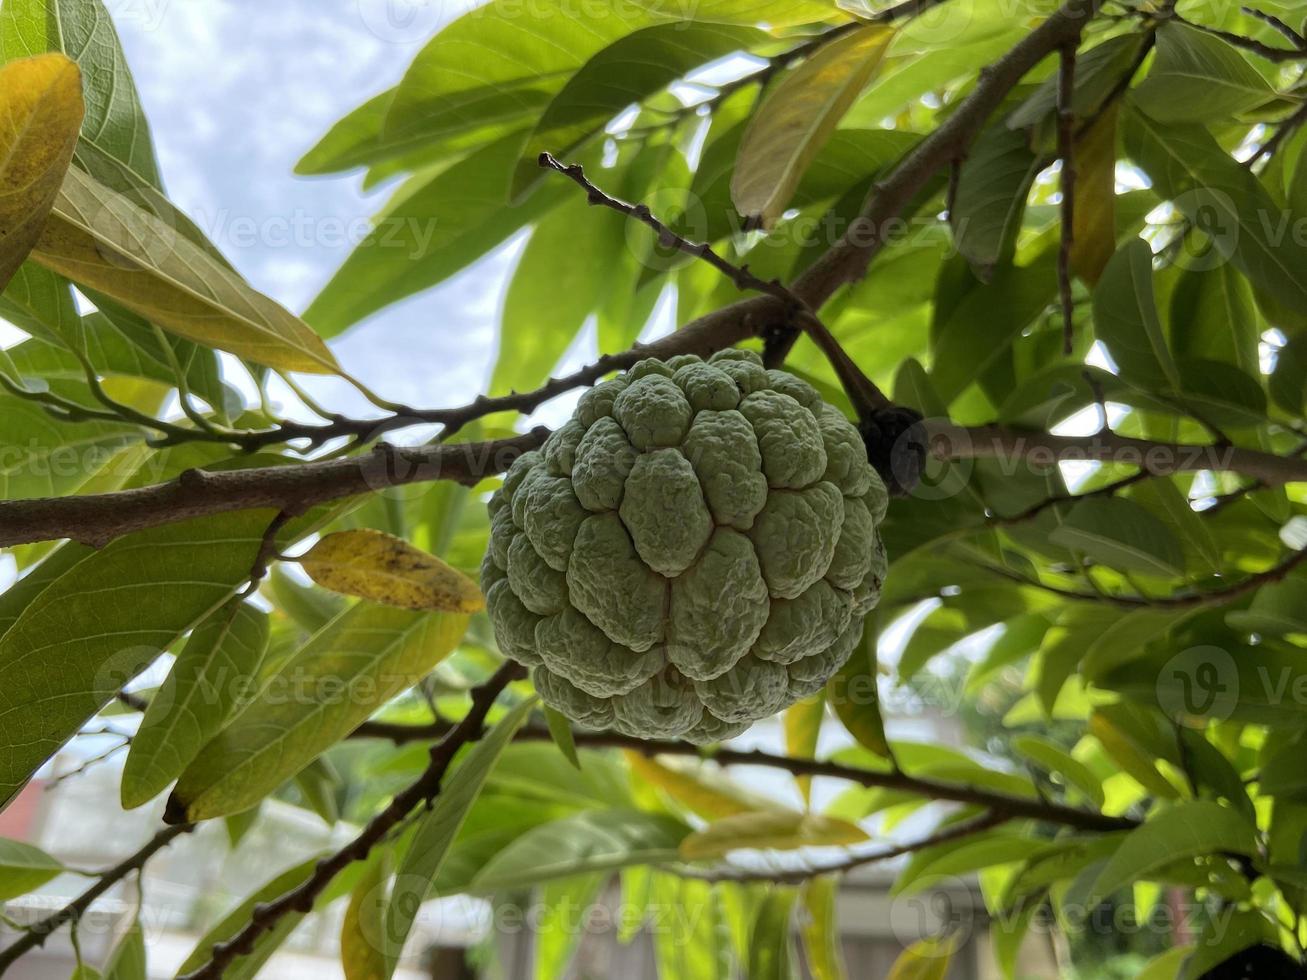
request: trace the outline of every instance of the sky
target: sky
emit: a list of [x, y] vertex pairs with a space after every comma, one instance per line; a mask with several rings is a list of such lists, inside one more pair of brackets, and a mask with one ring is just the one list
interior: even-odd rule
[[[202, 228], [249, 281], [294, 311], [301, 312], [352, 249], [350, 242], [387, 198], [387, 187], [363, 194], [361, 174], [307, 178], [293, 174], [294, 163], [342, 116], [369, 97], [394, 84], [442, 20], [459, 13], [459, 5], [446, 0], [107, 0], [149, 117], [168, 195]], [[521, 241], [514, 241], [443, 286], [389, 308], [331, 345], [347, 368], [387, 398], [420, 406], [459, 404], [475, 396], [488, 379], [501, 294]], [[341, 383], [317, 381], [315, 391], [345, 411], [366, 411], [366, 404]]]

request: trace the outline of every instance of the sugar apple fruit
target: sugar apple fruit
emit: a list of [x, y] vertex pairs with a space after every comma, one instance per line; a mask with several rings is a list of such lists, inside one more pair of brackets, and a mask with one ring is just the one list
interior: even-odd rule
[[583, 394], [573, 417], [536, 450], [518, 457], [489, 503], [491, 535], [481, 580], [498, 643], [505, 655], [531, 668], [540, 698], [584, 728], [617, 730], [641, 738], [679, 737], [702, 743], [733, 737], [754, 722], [816, 692], [846, 662], [861, 636], [864, 617], [878, 600], [887, 563], [878, 532], [889, 498], [856, 428], [805, 382], [783, 371], [767, 370], [754, 353], [730, 348], [705, 360], [692, 356], [645, 360]]

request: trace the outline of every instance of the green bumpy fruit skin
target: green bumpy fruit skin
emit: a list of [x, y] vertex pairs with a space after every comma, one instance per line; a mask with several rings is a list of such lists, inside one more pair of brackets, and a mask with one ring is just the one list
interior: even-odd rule
[[641, 738], [682, 738], [702, 743], [732, 738], [757, 721], [817, 692], [848, 659], [861, 638], [864, 618], [878, 601], [887, 564], [878, 531], [888, 505], [887, 489], [869, 463], [859, 431], [803, 380], [765, 367], [754, 353], [731, 348], [705, 360], [692, 356], [638, 362], [630, 371], [585, 392], [572, 419], [550, 436], [542, 448], [518, 458], [489, 502], [491, 537], [482, 570], [482, 585], [500, 649], [530, 669], [541, 699], [584, 728], [612, 729]]

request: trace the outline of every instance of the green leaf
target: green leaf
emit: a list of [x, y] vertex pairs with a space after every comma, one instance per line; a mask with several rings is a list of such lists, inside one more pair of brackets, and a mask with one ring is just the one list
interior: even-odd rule
[[216, 738], [209, 742], [181, 775], [169, 804], [193, 822], [250, 808], [350, 732], [394, 696], [420, 679], [455, 648], [466, 630], [467, 617], [459, 614], [427, 613], [359, 603], [347, 609], [282, 664], [274, 675], [265, 679], [258, 696]]
[[1078, 760], [1047, 738], [1036, 735], [1021, 735], [1012, 740], [1012, 749], [1049, 774], [1058, 776], [1063, 782], [1079, 791], [1094, 807], [1101, 809], [1105, 801], [1102, 783], [1088, 766]]
[[[934, 354], [931, 377], [934, 388], [945, 404], [950, 404], [978, 378], [1008, 356], [1013, 342], [1044, 311], [1056, 297], [1055, 249], [1042, 253], [1026, 266], [1000, 265], [987, 285], [977, 284], [946, 314], [933, 332], [932, 343]], [[941, 312], [937, 303], [935, 315], [940, 318]]]
[[[217, 518], [193, 520], [123, 536], [80, 562], [41, 593], [26, 609], [0, 641], [0, 690], [5, 691], [6, 705], [0, 712], [0, 800], [10, 799], [44, 761], [52, 755], [131, 678], [230, 597], [249, 572], [272, 513], [251, 510]], [[285, 533], [282, 542], [293, 540], [293, 534]]]
[[148, 184], [159, 187], [159, 174], [148, 125], [127, 61], [107, 6], [100, 0], [6, 0], [0, 10], [0, 62], [48, 51], [60, 51], [77, 62], [88, 82], [85, 90], [86, 112], [82, 127], [82, 142], [121, 162]]
[[0, 595], [0, 638], [4, 637], [7, 632], [39, 594], [76, 564], [95, 552], [91, 548], [71, 542], [65, 542], [57, 547], [54, 552], [12, 585]]
[[1167, 122], [1203, 122], [1226, 119], [1265, 104], [1276, 97], [1275, 91], [1237, 48], [1223, 40], [1182, 22], [1173, 21], [1162, 24], [1157, 30], [1156, 55], [1150, 73], [1131, 93], [1131, 98], [1138, 107], [1157, 120]]
[[877, 665], [875, 661], [875, 629], [868, 625], [863, 640], [855, 650], [853, 655], [827, 684], [827, 700], [842, 723], [859, 744], [883, 758], [891, 758], [880, 709]]
[[[652, 873], [652, 886], [648, 906], [652, 914], [650, 921], [658, 977], [674, 977], [678, 980], [733, 980], [735, 973], [720, 887], [705, 882], [679, 878], [670, 874]], [[685, 910], [685, 915], [676, 914], [666, 915], [661, 926], [655, 924], [661, 910]]]
[[98, 290], [167, 331], [200, 344], [221, 349], [269, 367], [312, 373], [335, 373], [339, 366], [322, 340], [305, 323], [256, 290], [224, 263], [129, 197], [73, 167], [68, 174], [33, 259], [79, 284]]
[[[543, 188], [522, 205], [511, 206], [504, 201], [512, 171], [521, 152], [523, 133], [514, 133], [488, 145], [434, 176], [417, 175], [399, 190], [373, 222], [373, 232], [357, 246], [304, 313], [304, 317], [323, 337], [334, 337], [348, 327], [392, 303], [444, 281], [546, 211], [568, 190], [561, 183]], [[577, 235], [576, 243], [585, 243], [587, 236]]]
[[791, 850], [811, 846], [840, 846], [866, 841], [867, 835], [859, 827], [847, 821], [818, 814], [771, 808], [724, 817], [689, 835], [680, 844], [680, 855], [687, 860], [702, 860], [722, 857], [734, 850], [743, 849]]
[[530, 699], [518, 705], [498, 723], [492, 731], [476, 743], [445, 783], [431, 810], [422, 821], [398, 871], [386, 911], [384, 927], [386, 976], [392, 975], [419, 908], [428, 894], [452, 843], [467, 819], [468, 814], [500, 757], [535, 705], [535, 699]]
[[[273, 900], [299, 886], [312, 875], [321, 855], [316, 855], [280, 873], [235, 907], [206, 933], [178, 969], [178, 976], [192, 972], [202, 966], [211, 958], [214, 947], [231, 939], [249, 924], [253, 911], [257, 906]], [[224, 973], [224, 980], [252, 980], [264, 964], [305, 916], [302, 912], [292, 911], [278, 920], [274, 927], [257, 940], [252, 952], [237, 959]]]
[[63, 873], [64, 867], [59, 861], [33, 845], [5, 838], [0, 838], [0, 903], [27, 894]]
[[1094, 710], [1089, 719], [1089, 730], [1117, 766], [1154, 796], [1171, 799], [1179, 798], [1180, 792], [1158, 769], [1156, 763], [1160, 757], [1135, 726], [1130, 725], [1131, 715], [1112, 711], [1108, 708], [1121, 708], [1125, 705], [1113, 705]]
[[538, 915], [538, 925], [535, 929], [534, 973], [536, 980], [552, 980], [569, 975], [568, 967], [582, 937], [583, 929], [578, 927], [576, 917], [577, 909], [584, 916], [593, 906], [609, 876], [607, 871], [546, 882], [539, 892], [534, 907]]
[[331, 828], [340, 820], [339, 795], [341, 788], [341, 778], [327, 756], [321, 756], [294, 775], [294, 781], [301, 798], [300, 805], [316, 814]]
[[1094, 881], [1086, 907], [1092, 908], [1121, 888], [1184, 858], [1227, 853], [1254, 856], [1258, 853], [1256, 828], [1236, 810], [1208, 801], [1193, 801], [1173, 805], [1161, 811], [1127, 836]]
[[61, 496], [78, 488], [90, 475], [88, 463], [108, 460], [116, 450], [140, 440], [139, 431], [128, 425], [104, 421], [71, 422], [54, 420], [36, 403], [0, 392], [0, 444], [6, 448], [0, 460], [0, 495], [7, 499]]
[[128, 752], [121, 781], [122, 806], [128, 810], [154, 799], [181, 773], [251, 695], [267, 648], [269, 632], [268, 616], [249, 603], [233, 600], [194, 630], [165, 681], [151, 701]]
[[540, 16], [525, 16], [507, 0], [498, 0], [464, 14], [444, 27], [413, 60], [388, 106], [379, 141], [390, 153], [422, 143], [435, 148], [456, 139], [495, 132], [496, 127], [533, 122], [543, 112], [556, 92], [592, 57], [625, 35], [667, 19], [630, 5], [592, 17], [580, 8], [551, 3]]
[[309, 585], [300, 584], [283, 566], [279, 564], [273, 568], [266, 585], [277, 608], [286, 614], [301, 628], [310, 633], [315, 633], [343, 611], [347, 604], [346, 600]]
[[752, 980], [788, 980], [795, 975], [793, 961], [793, 945], [791, 939], [791, 925], [797, 892], [794, 888], [776, 887], [769, 892], [760, 905], [752, 927], [747, 976]]
[[1031, 149], [1028, 134], [1000, 123], [985, 130], [975, 142], [961, 167], [949, 216], [956, 246], [982, 281], [989, 281], [996, 265], [1011, 258], [1026, 209], [1027, 198], [1035, 177], [1042, 168], [1042, 162]]
[[1052, 543], [1080, 552], [1111, 567], [1126, 571], [1137, 571], [1168, 578], [1181, 575], [1184, 565], [1183, 552], [1171, 529], [1139, 505], [1120, 498], [1091, 498], [1077, 503], [1064, 522], [1048, 535]]
[[660, 864], [678, 860], [678, 845], [690, 830], [682, 822], [668, 816], [626, 809], [588, 811], [545, 824], [528, 831], [491, 859], [472, 882], [473, 891], [483, 894], [528, 886], [541, 882], [580, 873], [614, 869], [636, 864]]
[[536, 159], [546, 150], [564, 161], [571, 152], [600, 131], [615, 114], [657, 92], [696, 67], [738, 51], [746, 51], [767, 41], [768, 35], [754, 28], [677, 21], [643, 28], [621, 38], [589, 59], [567, 82], [547, 106], [529, 136], [513, 177], [511, 196], [517, 199], [546, 177]]
[[1291, 310], [1307, 307], [1307, 280], [1300, 273], [1307, 265], [1307, 245], [1291, 233], [1302, 217], [1278, 205], [1253, 173], [1227, 154], [1204, 127], [1191, 124], [1163, 125], [1136, 111], [1125, 114], [1125, 145], [1130, 156], [1148, 173], [1158, 194], [1168, 199], [1211, 240], [1212, 247], [1276, 302]]
[[[782, 718], [786, 753], [790, 758], [811, 759], [815, 757], [819, 737], [825, 714], [825, 690], [798, 702], [785, 710]], [[810, 801], [811, 776], [795, 776], [806, 805]]]
[[1028, 857], [1038, 841], [1028, 836], [1004, 832], [975, 836], [953, 843], [918, 851], [898, 876], [891, 891], [894, 896], [908, 895], [939, 886], [941, 882], [997, 865], [1013, 864]]
[[575, 743], [570, 721], [558, 711], [545, 704], [543, 711], [552, 740], [564, 756], [575, 767], [579, 770], [581, 766]]
[[1136, 238], [1118, 250], [1108, 263], [1093, 294], [1095, 336], [1107, 346], [1123, 377], [1147, 387], [1179, 389], [1179, 372], [1168, 348], [1157, 310], [1153, 287], [1152, 252], [1146, 241]]
[[1201, 567], [1206, 571], [1217, 573], [1221, 567], [1220, 549], [1207, 521], [1191, 507], [1188, 500], [1180, 491], [1173, 480], [1165, 478], [1145, 480], [1131, 488], [1130, 499], [1144, 507], [1172, 528], [1179, 535], [1191, 567]]
[[1203, 268], [1201, 262], [1197, 268], [1184, 270], [1172, 293], [1169, 320], [1171, 346], [1177, 357], [1223, 361], [1253, 375], [1260, 373], [1259, 344], [1262, 327], [1250, 284], [1229, 262], [1213, 268]]
[[915, 942], [904, 950], [891, 967], [886, 980], [945, 980], [956, 947], [952, 940], [928, 938]]
[[1135, 980], [1177, 980], [1180, 976], [1184, 961], [1193, 952], [1193, 947], [1189, 945], [1182, 945], [1167, 950], [1150, 959], [1136, 976]]
[[1237, 629], [1273, 636], [1307, 633], [1307, 578], [1297, 575], [1262, 586], [1257, 592], [1248, 609], [1232, 611], [1226, 614], [1226, 621]]
[[845, 980], [847, 975], [840, 944], [840, 932], [837, 916], [837, 900], [839, 888], [839, 877], [831, 875], [824, 875], [810, 879], [801, 890], [801, 910], [800, 933], [803, 943], [805, 961], [814, 980]]
[[742, 139], [731, 185], [732, 198], [739, 213], [766, 228], [771, 228], [784, 211], [809, 164], [833, 132], [842, 117], [879, 68], [894, 31], [884, 25], [867, 25], [825, 44], [774, 88], [752, 119]]
[[5, 230], [0, 239], [0, 290], [4, 289], [39, 239], [70, 162], [83, 116], [81, 76], [75, 64], [61, 54], [48, 54], [12, 61], [0, 67], [0, 181], [8, 190], [0, 197], [0, 224]]
[[103, 974], [103, 980], [147, 980], [147, 959], [144, 935], [141, 923], [137, 918], [119, 941], [108, 959]]
[[[1072, 109], [1077, 121], [1084, 123], [1096, 115], [1110, 111], [1104, 103], [1130, 72], [1144, 42], [1143, 36], [1137, 31], [1109, 37], [1099, 44], [1077, 53]], [[1007, 123], [1010, 128], [1032, 130], [1033, 142], [1039, 147], [1052, 152], [1056, 145], [1056, 112], [1059, 82], [1057, 72], [1052, 72], [1024, 102], [1008, 116]]]
[[[589, 207], [581, 193], [543, 217], [533, 231], [507, 289], [500, 326], [499, 353], [492, 375], [490, 390], [492, 394], [531, 390], [543, 383], [570, 345], [608, 286], [608, 274], [618, 250], [624, 248], [622, 215]], [[602, 183], [602, 174], [593, 178]]]
[[1144, 656], [1150, 643], [1161, 640], [1187, 617], [1193, 615], [1193, 610], [1183, 609], [1143, 608], [1129, 612], [1114, 619], [1094, 637], [1080, 665], [1081, 673], [1091, 680], [1108, 673], [1122, 664]]
[[384, 980], [388, 975], [384, 954], [385, 916], [387, 905], [387, 882], [389, 874], [389, 850], [379, 849], [371, 855], [352, 893], [341, 925], [340, 942], [340, 954], [345, 980]]

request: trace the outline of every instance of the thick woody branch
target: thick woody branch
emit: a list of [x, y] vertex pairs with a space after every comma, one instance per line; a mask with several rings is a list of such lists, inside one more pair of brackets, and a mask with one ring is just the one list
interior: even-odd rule
[[[219, 513], [264, 508], [295, 513], [315, 504], [408, 484], [447, 479], [469, 484], [504, 471], [519, 454], [540, 445], [549, 432], [541, 427], [525, 435], [498, 441], [413, 449], [380, 446], [367, 456], [249, 470], [214, 472], [193, 471], [172, 482], [132, 490], [71, 497], [0, 501], [0, 547], [63, 538], [99, 545], [129, 532]], [[1043, 432], [994, 426], [962, 427], [940, 420], [925, 422], [932, 453], [940, 459], [992, 458], [1045, 469], [1067, 461], [1100, 461], [1136, 466], [1154, 476], [1204, 470], [1241, 473], [1268, 487], [1307, 481], [1307, 459], [1227, 446], [1153, 442], [1104, 432], [1089, 436], [1058, 436]], [[656, 344], [643, 348], [645, 356], [672, 356]]]
[[488, 476], [502, 472], [523, 452], [538, 447], [549, 432], [540, 428], [525, 435], [498, 441], [406, 449], [383, 444], [365, 456], [256, 469], [218, 471], [190, 470], [171, 482], [131, 490], [101, 494], [0, 502], [0, 547], [65, 537], [95, 547], [131, 531], [235, 511], [268, 508], [294, 516], [317, 504], [418, 482], [449, 480], [471, 485]]
[[0, 976], [21, 957], [32, 950], [43, 945], [48, 937], [65, 925], [78, 922], [98, 899], [131, 874], [142, 870], [151, 857], [178, 837], [191, 832], [195, 825], [185, 824], [163, 829], [131, 856], [99, 875], [97, 881], [70, 903], [32, 926], [12, 944], [0, 952]]

